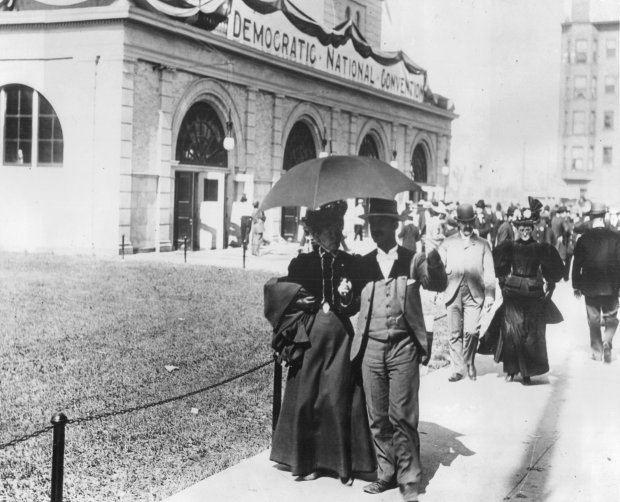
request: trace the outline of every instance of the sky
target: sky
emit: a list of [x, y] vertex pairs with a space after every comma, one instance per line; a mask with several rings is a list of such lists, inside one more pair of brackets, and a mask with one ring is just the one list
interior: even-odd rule
[[[487, 179], [493, 181], [485, 192], [486, 196], [504, 199], [518, 187], [525, 192], [540, 191], [539, 186], [546, 186], [557, 171], [561, 50], [561, 26], [570, 12], [570, 3], [566, 0], [386, 0], [390, 16], [383, 15], [383, 50], [401, 48], [417, 63], [428, 71], [428, 82], [431, 90], [451, 99], [459, 116], [452, 124], [450, 169], [453, 174], [449, 183], [452, 189], [470, 192]], [[618, 0], [591, 0], [597, 3], [591, 15], [604, 17], [611, 7], [617, 9]]]

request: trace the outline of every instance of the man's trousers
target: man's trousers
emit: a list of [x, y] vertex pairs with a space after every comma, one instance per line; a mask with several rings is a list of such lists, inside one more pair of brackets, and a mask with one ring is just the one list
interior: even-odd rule
[[370, 427], [376, 451], [378, 467], [377, 476], [379, 480], [390, 481], [396, 480], [399, 484], [420, 482], [421, 476], [420, 445], [418, 430], [419, 414], [418, 394], [420, 381], [419, 364], [420, 359], [417, 349], [410, 337], [397, 341], [380, 341], [369, 338], [364, 354], [362, 365], [363, 384], [366, 397]]
[[[585, 299], [587, 318], [590, 332], [590, 341], [593, 354], [599, 357], [602, 353], [603, 347], [603, 343], [612, 347], [612, 341], [618, 325], [618, 313], [619, 301], [617, 295], [604, 296], [586, 296]], [[601, 326], [604, 326], [604, 336], [601, 335]]]
[[449, 335], [449, 347], [453, 373], [458, 373], [462, 375], [467, 375], [467, 370], [466, 365], [473, 364], [477, 347], [479, 332], [479, 326], [482, 309], [482, 304], [477, 303], [472, 296], [468, 286], [464, 279], [461, 283], [453, 301], [447, 306], [447, 310]]

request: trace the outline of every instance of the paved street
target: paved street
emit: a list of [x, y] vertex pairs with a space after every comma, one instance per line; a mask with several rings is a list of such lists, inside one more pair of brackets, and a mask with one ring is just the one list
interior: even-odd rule
[[[470, 502], [511, 500], [526, 498], [533, 501], [562, 502], [577, 500], [592, 502], [620, 502], [620, 400], [617, 396], [620, 388], [620, 360], [616, 351], [611, 365], [593, 361], [589, 357], [588, 334], [583, 301], [574, 300], [569, 283], [560, 283], [553, 297], [566, 318], [562, 324], [548, 327], [547, 339], [551, 370], [548, 375], [533, 378], [533, 386], [525, 387], [519, 381], [505, 383], [500, 365], [495, 364], [490, 356], [478, 356], [479, 381], [448, 382], [449, 368], [442, 369], [423, 376], [421, 387], [421, 422], [420, 426], [424, 475], [420, 500], [424, 502]], [[350, 501], [396, 502], [401, 499], [396, 489], [373, 497], [362, 492], [363, 480], [357, 480], [352, 487], [344, 487], [337, 479], [321, 478], [312, 482], [295, 482], [290, 474], [277, 468], [268, 459], [269, 451], [264, 451], [171, 497], [167, 502], [195, 502], [207, 500], [237, 502], [256, 500], [273, 502]], [[288, 262], [297, 252], [296, 244], [282, 243], [270, 245], [260, 257], [247, 256], [246, 268], [285, 273]], [[188, 253], [187, 261], [223, 267], [242, 267], [242, 249]], [[126, 260], [161, 260], [183, 263], [183, 252], [126, 256]], [[364, 252], [373, 247], [368, 239], [353, 246], [353, 251]]]

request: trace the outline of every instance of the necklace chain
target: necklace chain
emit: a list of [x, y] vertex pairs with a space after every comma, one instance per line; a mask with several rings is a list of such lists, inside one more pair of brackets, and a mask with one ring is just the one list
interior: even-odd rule
[[[325, 303], [327, 300], [325, 292], [326, 290], [325, 265], [325, 255], [332, 255], [321, 248], [319, 250], [322, 274], [322, 303]], [[334, 295], [333, 291], [334, 287], [334, 265], [335, 257], [332, 256], [331, 268], [330, 287], [330, 299], [329, 303], [334, 307]]]

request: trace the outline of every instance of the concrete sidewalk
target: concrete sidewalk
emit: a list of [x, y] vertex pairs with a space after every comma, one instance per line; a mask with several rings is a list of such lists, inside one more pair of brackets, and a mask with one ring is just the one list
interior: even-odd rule
[[[424, 471], [420, 498], [420, 502], [478, 502], [511, 500], [526, 498], [531, 501], [562, 502], [572, 501], [597, 502], [620, 502], [620, 361], [615, 352], [612, 365], [590, 360], [588, 332], [583, 301], [574, 300], [569, 284], [559, 284], [554, 298], [566, 318], [562, 324], [549, 327], [547, 335], [549, 358], [552, 368], [548, 375], [533, 378], [533, 385], [526, 387], [518, 381], [506, 384], [500, 365], [495, 364], [490, 356], [478, 356], [479, 379], [448, 383], [449, 369], [445, 368], [423, 376], [421, 386], [421, 446]], [[340, 501], [396, 502], [402, 500], [396, 489], [380, 495], [367, 495], [362, 490], [365, 481], [356, 480], [352, 487], [343, 486], [337, 479], [323, 478], [309, 482], [296, 482], [288, 472], [280, 470], [268, 459], [269, 451], [264, 451], [173, 496], [167, 502], [243, 502], [252, 500], [270, 502], [330, 502]]]
[[[140, 253], [128, 255], [121, 259], [129, 263], [134, 262], [163, 262], [183, 265], [181, 264], [205, 265], [226, 268], [243, 268], [243, 249], [230, 247], [226, 249], [212, 250], [189, 251], [185, 254], [183, 250], [157, 253]], [[299, 244], [285, 241], [271, 243], [261, 248], [260, 256], [253, 256], [250, 249], [246, 250], [245, 269], [250, 270], [262, 270], [284, 275], [286, 274], [289, 263], [293, 257], [297, 256], [299, 249]], [[375, 246], [371, 239], [367, 238], [363, 241], [347, 241], [352, 253], [364, 254], [372, 250]]]

